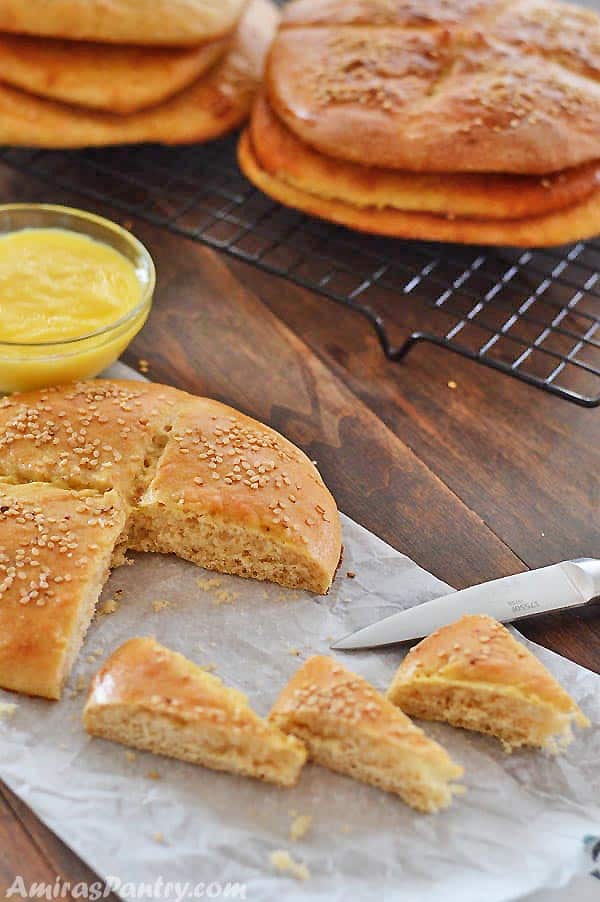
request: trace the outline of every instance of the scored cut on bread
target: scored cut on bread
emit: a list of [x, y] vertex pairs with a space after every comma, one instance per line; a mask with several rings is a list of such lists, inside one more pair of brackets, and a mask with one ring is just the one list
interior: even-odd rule
[[407, 714], [428, 720], [435, 720], [498, 737], [508, 751], [521, 746], [539, 747], [554, 754], [570, 743], [573, 737], [572, 726], [587, 727], [590, 723], [575, 702], [538, 659], [499, 622], [485, 615], [466, 615], [452, 624], [441, 628], [412, 648], [400, 666], [388, 691], [388, 698]]
[[298, 0], [287, 5], [267, 62], [266, 86], [270, 104], [292, 132], [328, 156], [386, 168], [433, 172], [504, 172], [544, 175], [598, 159], [600, 124], [600, 16], [593, 11], [550, 0], [542, 4], [528, 0], [477, 2], [429, 0], [366, 0], [356, 3]]
[[179, 654], [161, 645], [152, 638], [132, 638], [114, 652], [93, 679], [83, 715], [84, 726], [88, 733], [130, 746], [201, 765], [213, 769], [256, 778], [285, 786], [294, 786], [308, 754], [302, 743], [261, 718], [251, 709], [244, 694], [224, 685], [221, 680]]
[[64, 489], [40, 483], [22, 485], [0, 482], [0, 686], [5, 689], [55, 699], [59, 697], [93, 615], [98, 596], [105, 581], [126, 522], [127, 512], [118, 494], [113, 491], [102, 494]]
[[108, 0], [46, 0], [42, 3], [31, 0], [3, 0], [0, 4], [0, 31], [79, 40], [158, 45], [176, 45], [193, 44], [225, 35], [233, 31], [247, 0]]
[[454, 763], [444, 749], [430, 738], [361, 677], [349, 672], [335, 659], [325, 656], [312, 656], [296, 673], [281, 693], [269, 716], [270, 721], [287, 733], [297, 736], [306, 746], [313, 760], [331, 769], [397, 794], [408, 804], [421, 811], [434, 812], [450, 805], [453, 795], [463, 790], [454, 782], [462, 776], [463, 768]]

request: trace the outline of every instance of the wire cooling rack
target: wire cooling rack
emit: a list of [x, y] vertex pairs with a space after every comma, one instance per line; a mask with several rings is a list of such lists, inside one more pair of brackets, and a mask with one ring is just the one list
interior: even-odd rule
[[529, 250], [426, 243], [364, 236], [285, 208], [256, 190], [241, 174], [235, 161], [235, 136], [206, 145], [175, 148], [152, 146], [75, 151], [1, 150], [0, 160], [14, 168], [99, 201], [240, 258], [355, 310], [373, 325], [384, 353], [391, 360], [401, 360], [420, 342], [433, 343], [586, 407], [600, 406], [600, 241], [583, 242], [559, 249]]

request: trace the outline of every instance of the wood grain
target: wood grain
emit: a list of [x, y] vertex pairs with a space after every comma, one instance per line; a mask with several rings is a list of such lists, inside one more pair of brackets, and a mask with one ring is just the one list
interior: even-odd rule
[[[600, 528], [596, 460], [600, 423], [597, 411], [585, 411], [433, 348], [418, 349], [402, 366], [386, 362], [368, 326], [354, 314], [248, 266], [224, 258], [195, 243], [135, 221], [132, 229], [148, 245], [157, 263], [159, 278], [154, 309], [147, 325], [126, 356], [133, 366], [143, 357], [150, 361], [150, 378], [218, 398], [272, 424], [316, 459], [342, 510], [457, 588], [570, 556], [599, 552]], [[0, 786], [0, 889], [21, 872], [27, 881], [63, 879], [73, 883], [95, 879], [90, 870], [5, 787]], [[572, 613], [528, 621], [524, 631], [544, 644], [598, 671], [600, 664], [600, 623], [592, 608], [585, 615]], [[5, 202], [32, 200], [80, 205], [123, 220], [115, 211], [45, 185], [0, 165], [0, 196]], [[412, 329], [414, 313], [407, 308], [395, 311], [398, 329]]]

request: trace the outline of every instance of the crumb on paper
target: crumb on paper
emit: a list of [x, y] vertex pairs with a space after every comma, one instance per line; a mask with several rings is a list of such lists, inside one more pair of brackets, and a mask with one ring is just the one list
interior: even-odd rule
[[158, 613], [162, 611], [170, 608], [174, 606], [174, 603], [168, 600], [159, 599], [152, 601], [151, 605], [155, 613]]
[[126, 760], [129, 762], [133, 762], [137, 760], [137, 754], [134, 752], [130, 750], [126, 750], [125, 753]]
[[17, 708], [17, 704], [13, 703], [4, 703], [0, 702], [0, 720], [12, 718], [16, 712]]
[[309, 879], [310, 875], [308, 868], [305, 864], [294, 860], [288, 851], [279, 849], [270, 853], [270, 861], [272, 866], [279, 872], [284, 874], [288, 874], [296, 879], [303, 881]]
[[120, 601], [120, 599], [124, 592], [124, 589], [121, 588], [117, 588], [114, 593], [116, 599]]
[[138, 360], [138, 369], [141, 374], [147, 374], [149, 370], [150, 366], [149, 361], [143, 357]]
[[449, 389], [454, 390], [457, 388], [457, 384], [456, 381], [452, 380], [449, 380], [447, 384], [447, 385]]
[[155, 770], [151, 770], [146, 773], [146, 778], [148, 779], [155, 780], [159, 780], [162, 778], [161, 777], [160, 773]]
[[356, 575], [357, 574], [353, 571], [349, 570], [346, 574], [347, 578], [351, 579], [355, 579]]
[[133, 566], [135, 562], [136, 561], [132, 558], [125, 556], [123, 560], [124, 565], [127, 566]]
[[98, 616], [104, 616], [114, 614], [118, 610], [120, 605], [119, 601], [115, 598], [109, 598], [101, 604], [98, 610]]
[[209, 662], [211, 663], [209, 663], [205, 665], [199, 665], [199, 669], [206, 672], [211, 673], [212, 673], [217, 669], [215, 663]]
[[166, 844], [166, 840], [163, 833], [161, 832], [157, 832], [153, 834], [153, 840], [157, 843], [162, 844]]
[[310, 828], [312, 821], [312, 815], [303, 815], [295, 816], [290, 826], [290, 837], [293, 841], [297, 841], [305, 836]]
[[212, 599], [212, 603], [217, 605], [226, 604], [230, 604], [234, 602], [239, 596], [239, 592], [235, 592], [225, 589], [220, 589], [214, 593], [214, 598]]
[[300, 656], [300, 650], [297, 648], [293, 647], [288, 649], [288, 654], [292, 655], [293, 656]]
[[105, 652], [103, 648], [99, 648], [92, 651], [86, 656], [86, 660], [90, 663], [96, 663], [97, 659], [103, 656]]
[[219, 577], [201, 577], [196, 579], [196, 583], [199, 588], [206, 590], [217, 589], [223, 587], [223, 579]]

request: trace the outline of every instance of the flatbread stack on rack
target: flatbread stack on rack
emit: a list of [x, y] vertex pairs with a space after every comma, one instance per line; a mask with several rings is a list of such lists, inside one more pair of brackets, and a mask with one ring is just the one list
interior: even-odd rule
[[173, 144], [207, 141], [234, 129], [246, 118], [262, 78], [265, 55], [277, 27], [278, 14], [271, 0], [147, 0], [134, 4], [126, 0], [54, 0], [50, 3], [37, 0], [3, 0], [0, 6], [0, 144], [65, 148], [145, 142]]
[[591, 10], [548, 0], [296, 0], [287, 6], [268, 58], [264, 90], [255, 103], [250, 125], [240, 141], [239, 158], [244, 172], [258, 187], [284, 204], [364, 232], [418, 239], [487, 244], [550, 245], [570, 242], [600, 233], [600, 17]]

